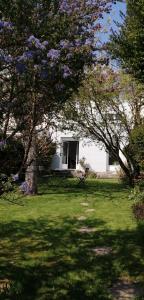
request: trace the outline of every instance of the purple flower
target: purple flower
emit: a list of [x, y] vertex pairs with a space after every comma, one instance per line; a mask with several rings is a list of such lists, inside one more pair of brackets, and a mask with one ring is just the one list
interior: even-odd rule
[[42, 43], [41, 44], [40, 40], [33, 35], [32, 35], [28, 38], [27, 42], [31, 45], [30, 46], [34, 45], [37, 49], [45, 50], [45, 46], [47, 45], [44, 44], [46, 41]]
[[7, 29], [11, 29], [13, 25], [12, 24], [11, 22], [1, 21], [0, 19], [0, 29], [7, 28]]
[[13, 175], [15, 174], [11, 174], [11, 176], [13, 180], [14, 182], [15, 180], [15, 182], [19, 180], [19, 174], [17, 174]]
[[29, 184], [25, 181], [20, 185], [20, 190], [25, 194], [27, 195], [32, 194], [32, 189]]
[[33, 51], [27, 51], [25, 52], [24, 52], [22, 56], [18, 57], [17, 61], [20, 62], [22, 61], [25, 62], [28, 60], [29, 60], [33, 59], [34, 53]]
[[5, 56], [5, 62], [8, 63], [12, 63], [13, 59], [11, 55], [7, 55], [9, 56]]
[[66, 65], [65, 64], [62, 68], [63, 72], [63, 78], [65, 78], [69, 77], [72, 73], [72, 72], [68, 66]]
[[43, 40], [42, 45], [46, 46], [50, 43], [48, 41], [44, 41]]
[[33, 59], [34, 52], [32, 51], [26, 51], [26, 53], [25, 51], [23, 55], [28, 59]]
[[75, 45], [78, 47], [81, 46], [82, 43], [80, 39], [76, 39], [75, 41]]
[[39, 40], [35, 38], [34, 35], [32, 35], [28, 38], [27, 42], [28, 40], [28, 43], [34, 43]]
[[91, 38], [87, 38], [85, 41], [85, 45], [91, 45], [92, 43], [92, 39]]
[[61, 40], [60, 43], [60, 47], [64, 49], [64, 48], [68, 48], [70, 45], [69, 41], [67, 40]]
[[60, 57], [60, 50], [52, 49], [47, 53], [47, 57], [52, 60], [55, 61], [59, 59]]
[[13, 59], [14, 58], [10, 55], [6, 55], [2, 54], [0, 56], [0, 61], [4, 62], [5, 63], [9, 63], [7, 64], [12, 63]]

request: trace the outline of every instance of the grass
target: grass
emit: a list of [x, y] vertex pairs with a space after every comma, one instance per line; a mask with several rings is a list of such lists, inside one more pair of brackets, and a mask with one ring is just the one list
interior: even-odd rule
[[[87, 180], [85, 186], [78, 186], [74, 179], [50, 179], [45, 178], [40, 184], [39, 190], [40, 194], [34, 197], [25, 197], [12, 202], [0, 200], [0, 287], [1, 289], [1, 280], [10, 279], [11, 289], [0, 294], [0, 299], [12, 300], [100, 300], [111, 299], [109, 288], [120, 278], [124, 278], [128, 280], [143, 281], [144, 277], [143, 268], [144, 270], [144, 239], [143, 228], [139, 228], [135, 222], [132, 215], [131, 208], [132, 202], [128, 199], [130, 190], [114, 180]], [[96, 256], [93, 252], [93, 248], [101, 246], [112, 247], [112, 253], [104, 256]], [[90, 233], [81, 233], [77, 230], [85, 226], [95, 228], [95, 231]], [[83, 216], [87, 217], [84, 221], [78, 219]], [[88, 207], [82, 204], [88, 203]], [[92, 208], [94, 211], [87, 211]]]

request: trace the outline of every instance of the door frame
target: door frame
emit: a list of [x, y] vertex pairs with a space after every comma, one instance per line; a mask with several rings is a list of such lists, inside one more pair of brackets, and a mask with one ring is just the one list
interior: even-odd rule
[[[77, 166], [79, 162], [79, 138], [75, 138], [69, 137], [71, 138], [66, 137], [62, 137], [61, 140], [61, 156], [60, 154], [61, 158], [61, 169], [70, 170], [68, 167], [68, 163], [69, 149], [69, 142], [77, 142], [78, 144], [78, 146], [76, 150], [76, 168], [77, 170]], [[64, 142], [68, 142], [67, 153], [67, 162], [65, 165], [63, 162], [63, 144]]]

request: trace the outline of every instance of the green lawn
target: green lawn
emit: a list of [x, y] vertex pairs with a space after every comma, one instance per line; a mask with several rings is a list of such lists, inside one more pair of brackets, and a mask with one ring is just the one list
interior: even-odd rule
[[[130, 190], [113, 180], [87, 180], [85, 186], [78, 186], [76, 180], [72, 179], [45, 179], [40, 185], [40, 194], [35, 197], [26, 197], [16, 200], [15, 203], [1, 200], [0, 207], [0, 280], [9, 279], [11, 282], [11, 291], [9, 292], [0, 294], [0, 299], [13, 300], [21, 299], [22, 300], [98, 300], [111, 299], [109, 292], [109, 288], [120, 278], [125, 278], [129, 280], [144, 281], [144, 237], [142, 228], [138, 229], [131, 212], [132, 201], [128, 199]], [[104, 256], [97, 256], [92, 249], [97, 247], [112, 247], [112, 253]], [[84, 227], [92, 227], [95, 231], [88, 233], [83, 233], [78, 230]]]

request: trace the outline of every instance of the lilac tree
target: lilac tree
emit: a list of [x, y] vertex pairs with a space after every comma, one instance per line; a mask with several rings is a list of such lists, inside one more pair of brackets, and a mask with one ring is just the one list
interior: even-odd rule
[[82, 78], [85, 67], [97, 62], [96, 50], [100, 50], [95, 40], [97, 34], [101, 29], [100, 21], [104, 13], [109, 13], [113, 0], [79, 0], [58, 0], [44, 1], [46, 0], [6, 1], [2, 0], [0, 4], [1, 17], [0, 26], [0, 60], [1, 96], [0, 111], [2, 123], [0, 127], [4, 141], [18, 132], [20, 132], [25, 142], [25, 153], [23, 163], [23, 167], [27, 166], [28, 172], [28, 179], [31, 181], [33, 193], [37, 192], [35, 170], [36, 166], [35, 155], [35, 146], [36, 130], [42, 124], [46, 124], [46, 120], [49, 121], [53, 113], [60, 109], [63, 104], [79, 86]]

